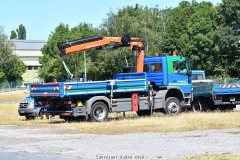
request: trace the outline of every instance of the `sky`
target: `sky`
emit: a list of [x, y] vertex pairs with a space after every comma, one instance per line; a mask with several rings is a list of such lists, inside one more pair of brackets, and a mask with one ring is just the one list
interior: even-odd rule
[[[0, 0], [0, 26], [4, 28], [4, 33], [8, 36], [10, 36], [12, 30], [16, 30], [21, 23], [26, 29], [27, 35], [26, 40], [47, 40], [50, 33], [61, 23], [68, 24], [70, 28], [74, 27], [81, 23], [86, 22], [84, 23], [92, 24], [95, 29], [97, 27], [104, 21], [102, 20], [107, 18], [107, 14], [112, 10], [116, 13], [120, 9], [127, 6], [133, 6], [137, 3], [141, 6], [155, 7], [157, 5], [161, 9], [168, 7], [177, 7], [182, 0]], [[221, 0], [204, 0], [210, 2], [212, 2], [214, 6], [221, 2]], [[198, 0], [196, 1], [200, 2], [203, 0]]]

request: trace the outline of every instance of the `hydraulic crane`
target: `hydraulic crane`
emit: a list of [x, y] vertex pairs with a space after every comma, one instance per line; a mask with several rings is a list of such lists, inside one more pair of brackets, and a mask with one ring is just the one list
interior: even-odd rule
[[121, 37], [105, 37], [101, 35], [92, 36], [84, 38], [72, 40], [70, 41], [66, 41], [58, 43], [58, 48], [60, 52], [60, 56], [62, 57], [62, 56], [77, 52], [85, 51], [93, 48], [100, 49], [113, 49], [121, 47], [125, 47], [129, 46], [131, 51], [132, 50], [134, 54], [133, 65], [133, 71], [136, 72], [143, 72], [144, 58], [144, 46], [142, 42], [141, 43], [140, 38], [130, 37], [130, 36], [126, 34]]

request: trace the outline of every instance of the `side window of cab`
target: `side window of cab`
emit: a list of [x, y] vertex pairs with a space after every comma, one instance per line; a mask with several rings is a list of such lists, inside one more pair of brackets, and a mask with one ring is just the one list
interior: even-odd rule
[[144, 64], [143, 72], [149, 72], [149, 69], [148, 64]]
[[151, 68], [151, 72], [161, 72], [162, 70], [162, 64], [160, 63], [152, 63], [151, 66], [150, 70]]

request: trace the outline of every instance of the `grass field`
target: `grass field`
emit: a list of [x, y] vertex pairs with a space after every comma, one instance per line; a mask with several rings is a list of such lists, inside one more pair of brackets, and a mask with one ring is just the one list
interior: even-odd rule
[[[83, 121], [79, 122], [73, 122], [69, 123], [62, 120], [57, 117], [53, 117], [51, 120], [47, 119], [26, 120], [25, 117], [20, 117], [18, 114], [18, 107], [20, 100], [27, 96], [27, 94], [14, 94], [10, 95], [0, 95], [0, 115], [1, 117], [0, 121], [0, 125], [14, 125], [22, 127], [36, 127], [53, 128], [58, 134], [70, 133], [72, 134], [77, 133], [100, 134], [118, 134], [140, 132], [176, 132], [180, 131], [203, 130], [212, 129], [233, 128], [240, 127], [240, 112], [218, 112], [196, 113], [188, 112], [190, 113], [183, 113], [177, 116], [171, 117], [160, 113], [156, 113], [151, 117], [143, 117], [139, 118], [136, 114], [132, 112], [126, 113], [126, 117], [123, 119], [122, 113], [116, 114], [109, 114], [109, 117], [107, 121], [99, 123], [95, 122], [87, 122]], [[240, 155], [230, 155], [226, 154], [220, 155], [215, 155], [207, 154], [205, 155], [200, 155], [187, 158], [187, 160], [240, 160]]]
[[88, 122], [84, 121], [78, 122], [73, 122], [69, 123], [62, 120], [57, 117], [58, 116], [54, 117], [50, 120], [46, 119], [39, 119], [27, 121], [24, 117], [20, 117], [18, 114], [18, 106], [20, 100], [27, 96], [27, 94], [13, 94], [11, 95], [0, 95], [0, 114], [1, 118], [0, 121], [0, 125], [12, 125], [34, 127], [46, 127], [58, 129], [60, 133], [80, 133], [103, 134], [119, 134], [135, 132], [173, 132], [182, 131], [201, 130], [212, 129], [229, 128], [233, 128], [240, 127], [240, 112], [218, 112], [196, 113], [188, 112], [190, 113], [183, 113], [177, 116], [172, 117], [165, 115], [161, 113], [156, 113], [151, 117], [139, 117], [133, 112], [127, 112], [124, 119], [122, 113], [114, 114], [109, 114], [109, 117], [107, 121], [99, 123], [97, 122]]

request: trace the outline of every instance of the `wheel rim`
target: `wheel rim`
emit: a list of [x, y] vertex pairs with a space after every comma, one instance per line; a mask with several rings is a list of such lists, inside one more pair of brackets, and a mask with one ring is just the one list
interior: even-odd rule
[[105, 115], [106, 115], [106, 111], [104, 107], [102, 106], [98, 106], [94, 109], [93, 113], [94, 119], [95, 119], [99, 120], [104, 119]]
[[168, 111], [172, 114], [174, 114], [178, 113], [178, 107], [177, 103], [173, 102], [169, 103], [168, 107]]

